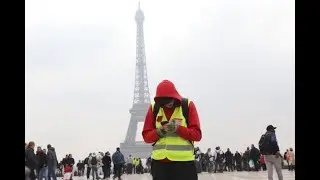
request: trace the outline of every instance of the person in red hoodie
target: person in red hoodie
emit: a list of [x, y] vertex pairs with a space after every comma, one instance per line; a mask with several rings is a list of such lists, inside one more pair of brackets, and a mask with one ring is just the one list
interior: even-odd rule
[[[183, 114], [182, 103], [186, 99], [180, 96], [173, 83], [168, 80], [164, 80], [157, 85], [156, 95], [154, 99], [155, 102], [149, 108], [145, 118], [142, 134], [143, 138], [146, 143], [153, 143], [151, 171], [154, 180], [198, 180], [195, 162], [194, 147], [194, 141], [201, 141], [202, 135], [198, 114], [195, 105], [192, 101], [187, 100], [188, 116], [188, 122]], [[158, 114], [154, 116], [153, 111], [156, 103], [159, 108]]]

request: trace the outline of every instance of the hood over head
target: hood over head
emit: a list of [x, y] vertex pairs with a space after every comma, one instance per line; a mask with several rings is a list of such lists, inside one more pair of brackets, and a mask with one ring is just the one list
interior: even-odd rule
[[[173, 98], [174, 99], [180, 102], [182, 101], [182, 97], [180, 95], [177, 91], [174, 84], [170, 81], [168, 80], [164, 80], [158, 84], [156, 91], [156, 95], [154, 99], [155, 102], [160, 102], [160, 104], [162, 104]], [[166, 101], [162, 103], [160, 101]]]

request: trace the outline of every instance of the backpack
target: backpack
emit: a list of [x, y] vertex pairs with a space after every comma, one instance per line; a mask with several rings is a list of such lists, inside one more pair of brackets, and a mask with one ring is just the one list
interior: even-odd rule
[[[188, 99], [186, 98], [182, 98], [181, 107], [182, 105], [182, 112], [184, 117], [186, 121], [187, 126], [188, 124], [188, 118], [189, 112]], [[156, 121], [156, 118], [160, 108], [160, 105], [156, 103], [155, 102], [153, 109], [154, 121]]]
[[97, 165], [98, 162], [97, 161], [96, 157], [92, 157], [91, 161], [91, 165]]
[[222, 152], [217, 152], [216, 162], [217, 161], [218, 162], [222, 162], [223, 158], [222, 154], [220, 153]]
[[86, 164], [88, 165], [88, 162], [89, 158], [87, 157], [86, 159], [85, 157], [84, 164]]
[[261, 154], [265, 155], [267, 151], [267, 149], [270, 143], [270, 138], [267, 138], [269, 137], [265, 134], [261, 135], [261, 137], [258, 144], [259, 144], [259, 149], [261, 153]]
[[211, 160], [209, 160], [210, 158], [209, 153], [205, 153], [204, 156], [204, 160], [208, 162]]

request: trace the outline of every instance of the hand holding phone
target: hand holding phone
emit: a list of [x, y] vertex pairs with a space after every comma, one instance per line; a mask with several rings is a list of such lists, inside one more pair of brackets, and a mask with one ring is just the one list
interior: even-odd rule
[[161, 123], [162, 127], [166, 132], [168, 128], [167, 128], [169, 121], [163, 121]]
[[161, 124], [162, 126], [170, 122], [168, 121], [162, 121]]

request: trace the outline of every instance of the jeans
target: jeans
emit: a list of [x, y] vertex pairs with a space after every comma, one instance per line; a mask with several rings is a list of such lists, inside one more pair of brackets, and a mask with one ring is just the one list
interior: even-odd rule
[[52, 166], [48, 166], [48, 180], [51, 180], [51, 176], [53, 180], [57, 180], [57, 179], [55, 171], [56, 171], [56, 166], [54, 165]]
[[93, 180], [95, 180], [95, 178], [96, 176], [96, 179], [100, 179], [100, 177], [98, 175], [98, 167], [96, 165], [92, 165], [91, 170], [92, 172]]
[[115, 164], [114, 167], [114, 178], [117, 177], [119, 178], [117, 179], [121, 179], [122, 171], [122, 164]]
[[48, 179], [47, 174], [47, 167], [43, 167], [39, 170], [38, 179], [39, 180], [43, 180], [43, 178], [46, 180]]

